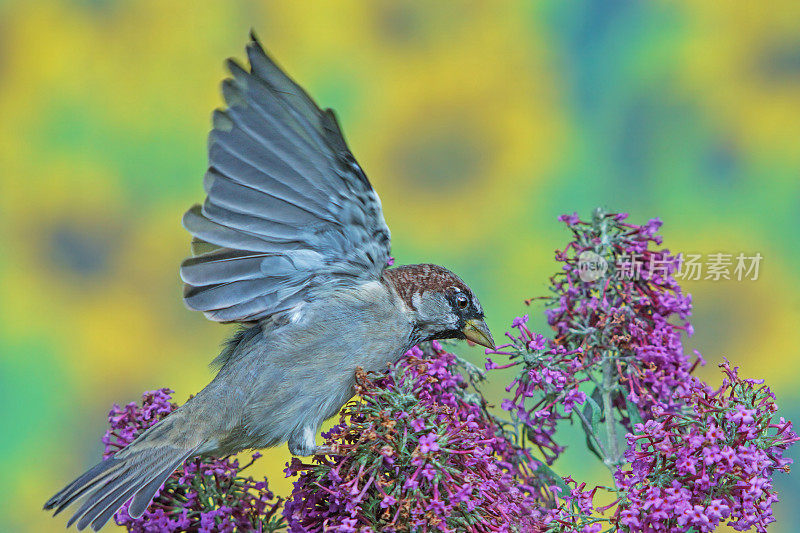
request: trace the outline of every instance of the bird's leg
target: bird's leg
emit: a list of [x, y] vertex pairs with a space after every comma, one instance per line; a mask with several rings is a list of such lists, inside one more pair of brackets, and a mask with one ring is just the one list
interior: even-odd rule
[[315, 439], [316, 430], [308, 426], [305, 426], [296, 431], [291, 434], [288, 440], [288, 446], [290, 451], [293, 455], [306, 456], [316, 455], [319, 448], [316, 444]]
[[334, 448], [331, 446], [324, 445], [320, 446], [317, 446], [313, 453], [313, 455], [320, 456], [325, 455], [329, 455], [334, 454]]

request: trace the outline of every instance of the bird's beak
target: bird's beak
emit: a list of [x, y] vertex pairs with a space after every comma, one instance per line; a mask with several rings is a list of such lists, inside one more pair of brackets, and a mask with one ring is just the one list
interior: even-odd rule
[[462, 332], [467, 339], [477, 344], [495, 350], [495, 345], [492, 336], [484, 320], [480, 319], [472, 319], [467, 320]]

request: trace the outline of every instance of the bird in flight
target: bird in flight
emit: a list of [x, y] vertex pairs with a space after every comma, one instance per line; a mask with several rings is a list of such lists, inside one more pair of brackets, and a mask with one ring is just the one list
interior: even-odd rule
[[435, 339], [466, 339], [487, 347], [495, 347], [480, 303], [468, 286], [451, 271], [431, 263], [390, 267], [390, 235], [378, 196], [346, 144], [332, 109], [323, 110], [269, 58], [253, 34], [247, 49], [249, 71], [232, 59], [227, 64], [232, 76], [221, 84], [227, 109], [214, 111], [209, 143], [209, 167], [204, 179], [205, 202], [187, 210], [182, 223], [192, 235], [192, 256], [181, 264], [185, 304], [216, 322], [242, 324], [215, 361], [219, 370], [211, 383], [113, 457], [94, 466], [51, 498], [44, 506], [57, 514], [76, 501], [82, 503], [67, 524], [98, 530], [132, 497], [128, 512], [134, 518], [142, 514], [161, 485], [186, 459], [199, 455], [225, 456], [249, 449], [272, 447], [287, 441], [291, 453], [304, 456], [331, 452], [314, 441], [322, 422], [335, 415], [354, 394], [355, 369], [382, 373], [418, 342]]

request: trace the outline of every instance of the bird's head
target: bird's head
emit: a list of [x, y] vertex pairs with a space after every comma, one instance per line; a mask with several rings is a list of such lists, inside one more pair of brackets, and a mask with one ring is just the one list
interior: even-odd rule
[[466, 339], [483, 346], [494, 349], [495, 345], [491, 334], [485, 322], [482, 306], [472, 291], [460, 278], [450, 271], [440, 266], [429, 264], [420, 264], [397, 267], [385, 270], [384, 276], [407, 306], [412, 316], [412, 321], [422, 340], [443, 339]]

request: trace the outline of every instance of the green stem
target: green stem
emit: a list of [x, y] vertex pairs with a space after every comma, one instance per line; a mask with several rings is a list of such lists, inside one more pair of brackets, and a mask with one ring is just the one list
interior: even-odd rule
[[616, 425], [616, 421], [614, 416], [611, 395], [613, 383], [613, 361], [611, 357], [606, 357], [603, 362], [603, 382], [602, 393], [603, 409], [605, 421], [606, 436], [610, 454], [606, 456], [606, 463], [609, 468], [613, 470], [619, 463], [621, 455], [617, 438]]

